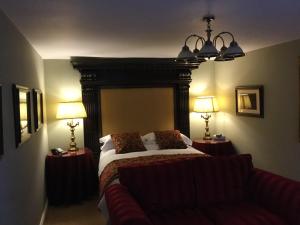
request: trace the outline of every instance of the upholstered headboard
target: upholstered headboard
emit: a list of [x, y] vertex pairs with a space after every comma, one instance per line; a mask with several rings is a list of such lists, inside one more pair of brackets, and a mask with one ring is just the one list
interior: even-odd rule
[[[100, 152], [99, 147], [99, 138], [108, 133], [116, 131], [137, 131], [144, 133], [152, 129], [156, 130], [174, 128], [189, 136], [189, 84], [191, 81], [191, 70], [199, 66], [198, 62], [191, 63], [179, 62], [172, 58], [106, 58], [84, 57], [72, 57], [71, 62], [74, 68], [79, 70], [81, 74], [82, 99], [87, 111], [87, 117], [84, 121], [84, 140], [85, 146], [91, 148], [97, 157]], [[125, 107], [126, 101], [134, 103], [121, 113], [116, 113]], [[153, 123], [148, 123], [140, 124], [149, 116]], [[129, 125], [134, 122], [132, 126]]]
[[163, 87], [159, 88], [127, 88], [105, 89], [101, 89], [100, 94], [102, 126], [102, 135], [117, 133], [132, 132], [138, 131], [142, 135], [157, 130], [170, 130], [175, 128], [174, 119], [174, 95], [173, 88], [169, 87]]

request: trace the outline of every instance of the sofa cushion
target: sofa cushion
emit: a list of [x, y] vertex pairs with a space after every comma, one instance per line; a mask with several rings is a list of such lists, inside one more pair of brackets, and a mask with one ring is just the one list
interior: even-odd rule
[[207, 217], [203, 215], [203, 212], [198, 209], [195, 209], [191, 210], [174, 210], [170, 212], [160, 213], [150, 214], [148, 215], [153, 225], [214, 225]]
[[239, 202], [245, 199], [247, 195], [246, 188], [246, 183], [248, 179], [253, 168], [251, 157], [250, 155], [237, 155], [239, 156], [221, 157], [214, 157], [198, 158], [193, 161], [193, 171], [195, 179], [197, 198], [197, 206], [202, 207], [208, 206], [213, 204]]
[[249, 203], [238, 203], [240, 204], [228, 205], [219, 205], [211, 207], [204, 209], [206, 215], [217, 225], [288, 225], [283, 219], [269, 211], [260, 206]]
[[189, 159], [184, 161], [180, 161], [169, 163], [160, 164], [148, 166], [128, 167], [119, 168], [119, 175], [120, 183], [126, 186], [131, 194], [135, 197], [144, 210], [148, 212], [160, 212], [175, 209], [194, 208], [196, 203], [195, 198], [196, 194], [193, 178], [190, 168]]

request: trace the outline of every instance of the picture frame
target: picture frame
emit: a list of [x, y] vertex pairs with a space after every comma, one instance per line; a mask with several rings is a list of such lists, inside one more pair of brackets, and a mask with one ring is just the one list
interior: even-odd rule
[[12, 85], [13, 99], [14, 114], [15, 134], [15, 144], [16, 148], [18, 147], [26, 141], [31, 137], [32, 130], [31, 123], [31, 104], [30, 89], [26, 87], [14, 84]]
[[2, 85], [0, 85], [0, 157], [4, 154], [4, 150], [3, 135], [3, 119], [2, 104]]
[[36, 89], [32, 89], [33, 106], [34, 128], [35, 132], [37, 132], [43, 125], [44, 121], [43, 104], [43, 95], [41, 91], [42, 90]]
[[237, 86], [235, 89], [236, 112], [236, 115], [240, 116], [257, 117], [264, 118], [264, 89], [263, 85], [254, 85], [250, 86]]

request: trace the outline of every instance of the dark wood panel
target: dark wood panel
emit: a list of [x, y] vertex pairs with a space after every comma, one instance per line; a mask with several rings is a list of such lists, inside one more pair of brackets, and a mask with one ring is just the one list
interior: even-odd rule
[[3, 120], [2, 105], [2, 87], [0, 84], [0, 158], [2, 154], [3, 155], [4, 150], [3, 135]]
[[174, 91], [174, 120], [175, 128], [179, 130], [189, 137], [190, 132], [189, 121], [189, 85], [191, 81], [191, 70], [198, 68], [199, 63], [195, 62], [191, 63], [180, 62], [173, 58], [108, 58], [86, 57], [72, 57], [71, 62], [74, 68], [80, 71], [81, 75], [82, 95], [83, 103], [86, 107], [87, 117], [84, 121], [84, 132], [85, 146], [93, 150], [96, 156], [99, 154], [99, 139], [102, 135], [101, 118], [101, 112], [100, 91], [104, 88], [127, 88], [158, 87], [172, 87]]

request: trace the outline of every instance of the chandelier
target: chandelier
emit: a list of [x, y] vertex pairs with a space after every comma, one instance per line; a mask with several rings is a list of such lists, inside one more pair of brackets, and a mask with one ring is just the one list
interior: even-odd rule
[[[194, 34], [188, 36], [185, 40], [184, 46], [183, 46], [181, 51], [178, 55], [177, 59], [182, 60], [186, 62], [193, 61], [204, 62], [208, 59], [212, 59], [215, 61], [228, 61], [232, 60], [237, 57], [245, 56], [245, 54], [241, 48], [235, 40], [233, 34], [229, 32], [222, 32], [218, 34], [212, 39], [212, 34], [211, 23], [215, 18], [213, 15], [204, 16], [202, 20], [207, 22], [207, 27], [206, 32], [207, 40], [201, 36]], [[195, 37], [195, 47], [193, 53], [187, 45], [188, 40]], [[228, 36], [232, 39], [228, 47], [226, 46], [224, 36]], [[217, 41], [221, 41], [222, 47], [217, 51]], [[200, 51], [198, 48], [198, 44], [200, 40], [202, 45]]]

